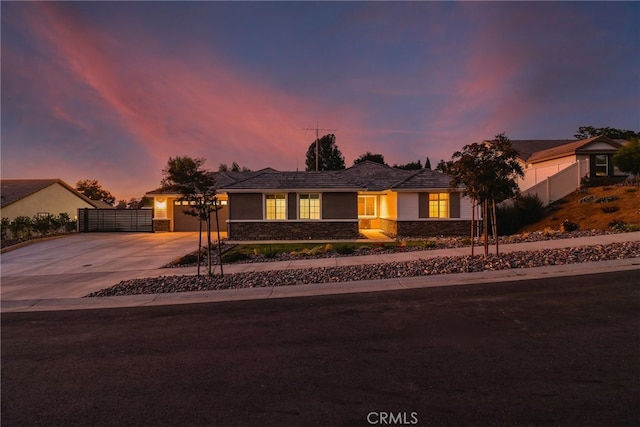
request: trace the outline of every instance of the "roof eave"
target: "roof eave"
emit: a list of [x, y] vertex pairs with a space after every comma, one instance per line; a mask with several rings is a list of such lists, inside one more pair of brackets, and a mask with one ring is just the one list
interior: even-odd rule
[[365, 187], [351, 187], [349, 188], [258, 188], [246, 189], [222, 188], [218, 190], [219, 192], [234, 193], [262, 193], [285, 192], [320, 192], [324, 193], [331, 192], [351, 192], [366, 191]]

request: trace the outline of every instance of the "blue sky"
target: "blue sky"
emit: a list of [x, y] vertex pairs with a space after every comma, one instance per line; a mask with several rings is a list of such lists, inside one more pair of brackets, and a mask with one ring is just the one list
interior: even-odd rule
[[580, 125], [640, 130], [640, 38], [636, 29], [640, 16], [639, 2], [92, 2], [2, 3], [2, 178], [61, 178], [73, 185], [80, 179], [97, 179], [120, 200], [138, 196], [158, 186], [168, 157], [183, 155], [206, 158], [205, 167], [216, 170], [219, 164], [237, 162], [254, 170], [269, 166], [282, 170], [304, 169], [305, 151], [316, 135], [303, 129], [316, 127], [333, 129], [348, 166], [366, 150], [383, 154], [388, 163], [447, 159], [464, 145], [505, 132], [512, 139], [571, 138]]

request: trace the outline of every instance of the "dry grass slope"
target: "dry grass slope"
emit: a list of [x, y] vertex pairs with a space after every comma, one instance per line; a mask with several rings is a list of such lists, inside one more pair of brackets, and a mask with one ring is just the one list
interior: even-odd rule
[[[609, 186], [611, 187], [592, 187], [585, 190], [576, 192], [556, 202], [549, 207], [549, 212], [544, 219], [534, 224], [524, 227], [521, 231], [526, 232], [539, 231], [549, 228], [556, 230], [560, 229], [562, 222], [566, 219], [578, 224], [582, 230], [590, 229], [609, 230], [609, 223], [616, 220], [629, 224], [640, 224], [640, 187], [628, 187]], [[617, 198], [616, 200], [594, 203], [604, 198], [611, 199]]]

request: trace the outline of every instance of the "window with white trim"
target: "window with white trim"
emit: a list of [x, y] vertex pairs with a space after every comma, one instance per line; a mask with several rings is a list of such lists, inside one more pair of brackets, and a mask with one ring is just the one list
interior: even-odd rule
[[299, 194], [299, 219], [307, 219], [309, 220], [320, 219], [320, 193], [311, 193], [309, 194]]
[[604, 154], [605, 155], [595, 155], [595, 175], [598, 176], [608, 176], [608, 155]]
[[429, 218], [449, 218], [449, 193], [429, 193]]
[[375, 196], [358, 196], [358, 217], [363, 218], [375, 218], [377, 215], [377, 205], [376, 201], [377, 197]]
[[286, 194], [266, 194], [265, 197], [265, 216], [267, 220], [286, 220]]

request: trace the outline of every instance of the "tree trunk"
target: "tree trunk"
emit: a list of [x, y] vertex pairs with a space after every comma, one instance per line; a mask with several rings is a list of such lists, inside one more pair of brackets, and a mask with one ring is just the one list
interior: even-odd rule
[[488, 204], [487, 200], [483, 200], [483, 229], [484, 249], [485, 257], [488, 256], [489, 252], [488, 239]]
[[200, 276], [201, 256], [202, 242], [202, 219], [200, 215], [199, 218], [199, 242], [197, 254], [197, 276]]
[[217, 201], [216, 200], [215, 216], [216, 214], [217, 235], [217, 243], [219, 260], [220, 270], [221, 277], [224, 277], [223, 268], [221, 249], [220, 233], [219, 220], [218, 211], [219, 209], [217, 205]]
[[207, 239], [208, 247], [207, 251], [208, 255], [208, 275], [211, 276], [212, 274], [212, 269], [211, 248], [211, 213], [208, 207], [207, 208]]
[[475, 199], [472, 199], [472, 210], [471, 231], [471, 255], [473, 258], [474, 254], [474, 249], [475, 219]]
[[499, 246], [497, 224], [497, 216], [495, 199], [492, 200], [493, 216], [493, 230], [496, 248], [496, 256], [500, 255], [499, 254]]

